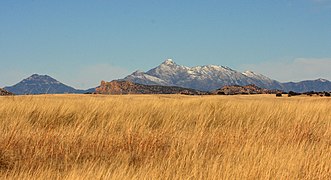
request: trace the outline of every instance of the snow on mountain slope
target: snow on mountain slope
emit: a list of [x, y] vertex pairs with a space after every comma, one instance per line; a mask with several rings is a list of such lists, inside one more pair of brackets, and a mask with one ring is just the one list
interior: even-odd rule
[[201, 90], [206, 91], [217, 89], [225, 85], [242, 85], [255, 84], [264, 88], [268, 88], [274, 86], [280, 87], [278, 82], [270, 79], [264, 76], [248, 71], [244, 73], [239, 72], [225, 66], [209, 65], [190, 67], [188, 67], [176, 64], [172, 59], [168, 59], [158, 66], [146, 72], [136, 72], [123, 79], [128, 80], [138, 83], [147, 84], [172, 85]]
[[273, 81], [273, 80], [261, 74], [255, 73], [251, 71], [246, 71], [241, 74], [243, 74], [248, 77], [252, 77], [251, 78], [263, 80], [270, 81], [270, 82]]
[[135, 71], [135, 72], [125, 78], [125, 80], [131, 81], [136, 83], [148, 85], [169, 85], [168, 83], [161, 79], [157, 77], [153, 76], [150, 75], [140, 71]]
[[269, 78], [261, 74], [250, 71], [246, 71], [241, 74], [243, 74], [248, 77], [254, 80], [253, 84], [257, 85], [257, 86], [269, 89], [283, 89], [283, 85], [279, 82]]

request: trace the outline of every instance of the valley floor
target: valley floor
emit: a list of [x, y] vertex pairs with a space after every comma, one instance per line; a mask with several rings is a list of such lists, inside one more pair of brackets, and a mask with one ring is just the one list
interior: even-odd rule
[[116, 96], [94, 95], [40, 95], [38, 96], [24, 96], [0, 97], [0, 179], [191, 179], [331, 179], [331, 98], [323, 97], [283, 97], [277, 98], [273, 95], [237, 96], [192, 96], [170, 95], [124, 95]]

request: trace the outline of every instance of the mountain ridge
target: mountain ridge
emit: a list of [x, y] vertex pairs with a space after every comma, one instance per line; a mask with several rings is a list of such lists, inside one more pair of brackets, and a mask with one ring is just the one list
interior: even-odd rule
[[[167, 59], [159, 65], [145, 72], [141, 71], [136, 71], [120, 80], [125, 81], [129, 81], [140, 84], [145, 85], [175, 86], [203, 91], [211, 91], [216, 90], [225, 86], [237, 85], [242, 86], [253, 84], [264, 89], [276, 90], [281, 90], [287, 92], [291, 91], [298, 92], [305, 92], [314, 91], [318, 92], [327, 91], [331, 91], [331, 83], [329, 80], [320, 78], [315, 80], [306, 80], [298, 82], [288, 82], [282, 83], [266, 76], [252, 71], [239, 72], [226, 66], [208, 65], [189, 67], [177, 64], [172, 59]], [[85, 90], [76, 89], [62, 83], [47, 75], [34, 74], [29, 77], [24, 79], [15, 85], [3, 88], [4, 89], [18, 95], [25, 94], [54, 94], [75, 93], [79, 94], [95, 92], [96, 87]]]
[[289, 82], [283, 83], [284, 89], [282, 90], [286, 91], [305, 92], [313, 91], [318, 92], [327, 91], [331, 91], [331, 82], [328, 80], [321, 78], [317, 78], [319, 79], [311, 80], [306, 80], [298, 82]]
[[[259, 86], [263, 86], [265, 88], [281, 88], [281, 83], [266, 77], [250, 71], [247, 71], [246, 74], [234, 70], [226, 66], [208, 65], [189, 67], [176, 64], [173, 60], [168, 59], [156, 67], [151, 69], [146, 72], [139, 72], [139, 76], [133, 73], [122, 80], [127, 80], [135, 82], [148, 84], [169, 85], [169, 86], [173, 85], [187, 88], [191, 88], [205, 91], [209, 91], [217, 89], [225, 85], [242, 85], [255, 84]], [[143, 77], [146, 79], [143, 80], [139, 77]], [[248, 76], [248, 72], [250, 72], [250, 76]]]
[[331, 82], [327, 80], [323, 80], [325, 84], [321, 85], [321, 82], [315, 82], [318, 80], [307, 80], [294, 83], [293, 82], [283, 83], [272, 79], [264, 75], [251, 71], [240, 72], [225, 66], [211, 65], [207, 65], [190, 67], [179, 65], [171, 59], [167, 59], [158, 66], [151, 69], [145, 72], [137, 71], [129, 75], [122, 79], [123, 80], [149, 85], [157, 85], [176, 86], [195, 89], [205, 91], [211, 91], [219, 88], [223, 86], [235, 85], [246, 86], [244, 85], [254, 84], [262, 88], [269, 89], [277, 89], [287, 91], [292, 91], [303, 92], [315, 90], [316, 91], [331, 91]]

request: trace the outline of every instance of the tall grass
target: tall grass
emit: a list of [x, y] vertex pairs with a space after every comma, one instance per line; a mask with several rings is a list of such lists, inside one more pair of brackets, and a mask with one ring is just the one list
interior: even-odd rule
[[200, 97], [164, 95], [117, 96], [69, 95], [47, 95], [43, 96], [0, 97], [0, 179], [122, 179], [331, 179], [331, 99], [310, 97], [278, 98], [270, 96], [210, 96]]

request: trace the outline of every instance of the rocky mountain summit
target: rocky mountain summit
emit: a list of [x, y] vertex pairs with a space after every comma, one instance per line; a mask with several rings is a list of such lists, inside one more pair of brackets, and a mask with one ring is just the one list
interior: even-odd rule
[[14, 95], [14, 94], [1, 88], [0, 89], [0, 96], [7, 96]]
[[202, 95], [209, 94], [209, 93], [192, 89], [185, 88], [172, 86], [150, 85], [145, 85], [132, 82], [128, 81], [121, 81], [113, 80], [115, 81], [108, 82], [102, 81], [100, 86], [96, 89], [96, 94], [116, 94], [114, 95], [123, 94], [177, 94], [196, 95]]

